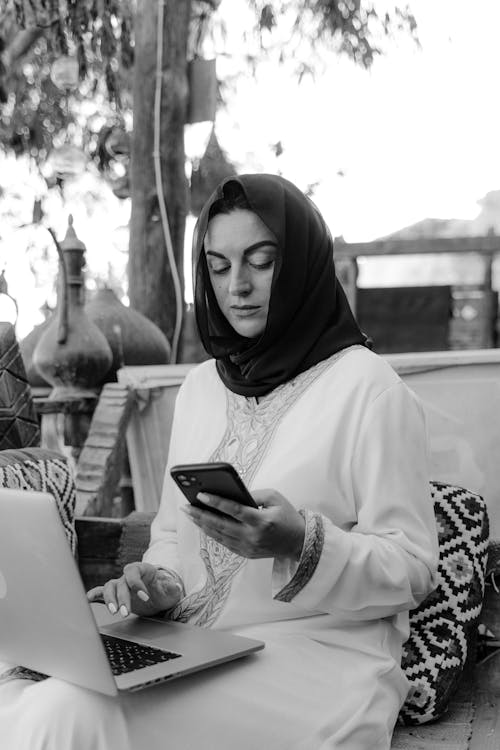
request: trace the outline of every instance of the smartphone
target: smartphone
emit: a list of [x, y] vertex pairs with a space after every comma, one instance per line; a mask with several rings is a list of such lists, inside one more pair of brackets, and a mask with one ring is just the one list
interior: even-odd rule
[[234, 467], [230, 463], [218, 462], [220, 463], [190, 464], [173, 466], [170, 470], [170, 474], [189, 502], [194, 506], [226, 516], [227, 515], [198, 501], [196, 495], [200, 492], [219, 495], [233, 500], [249, 507], [257, 508], [257, 505]]

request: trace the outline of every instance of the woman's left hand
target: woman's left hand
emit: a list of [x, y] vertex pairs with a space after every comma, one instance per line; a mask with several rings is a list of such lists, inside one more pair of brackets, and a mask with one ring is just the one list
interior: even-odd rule
[[[279, 493], [273, 490], [260, 490], [251, 493], [259, 509], [245, 506], [226, 498], [211, 494], [200, 493], [197, 498], [208, 507], [206, 511], [193, 506], [183, 506], [182, 509], [195, 524], [208, 535], [238, 555], [248, 558], [289, 557], [298, 560], [301, 554], [305, 531], [305, 523], [303, 518], [295, 508]], [[227, 518], [212, 512], [209, 508], [214, 508], [227, 515]]]

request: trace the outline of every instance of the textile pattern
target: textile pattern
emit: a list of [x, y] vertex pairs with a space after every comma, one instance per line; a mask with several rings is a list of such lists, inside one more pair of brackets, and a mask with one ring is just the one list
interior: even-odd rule
[[485, 502], [480, 496], [462, 488], [432, 481], [431, 489], [438, 530], [439, 548], [438, 583], [436, 588], [410, 615], [410, 637], [404, 646], [402, 664], [406, 676], [410, 683], [410, 691], [398, 717], [401, 724], [420, 724], [439, 718], [447, 709], [450, 700], [458, 685], [476, 630], [483, 600], [488, 546], [488, 517]]
[[[22, 450], [8, 450], [0, 451], [0, 486], [13, 489], [17, 488], [27, 490], [50, 493], [55, 499], [68, 542], [74, 555], [76, 551], [76, 533], [74, 523], [74, 512], [76, 495], [74, 482], [70, 467], [65, 459], [58, 454], [39, 448], [29, 448]], [[13, 680], [22, 679], [33, 681], [38, 681], [46, 679], [46, 675], [21, 666], [14, 666], [0, 674], [0, 684]]]
[[38, 448], [32, 449], [0, 451], [0, 486], [8, 488], [29, 490], [49, 493], [54, 497], [65, 532], [73, 554], [75, 553], [77, 540], [74, 523], [74, 515], [76, 492], [72, 472], [65, 458], [57, 453]]
[[305, 522], [305, 537], [302, 551], [297, 569], [291, 580], [276, 594], [274, 598], [279, 601], [290, 602], [312, 578], [320, 559], [324, 543], [324, 527], [321, 514], [307, 510], [301, 509], [299, 511]]

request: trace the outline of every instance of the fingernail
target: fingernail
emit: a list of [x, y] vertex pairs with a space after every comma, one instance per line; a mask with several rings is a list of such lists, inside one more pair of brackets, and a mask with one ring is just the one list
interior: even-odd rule
[[111, 614], [116, 614], [117, 610], [117, 608], [113, 603], [109, 603], [108, 606], [108, 608]]
[[119, 610], [122, 617], [126, 617], [128, 615], [128, 611], [126, 606], [125, 605], [121, 605]]
[[145, 591], [139, 590], [138, 592], [138, 596], [141, 600], [145, 602], [149, 601], [149, 596]]
[[204, 503], [209, 505], [211, 504], [211, 500], [210, 496], [205, 493], [201, 492], [196, 495], [198, 500]]

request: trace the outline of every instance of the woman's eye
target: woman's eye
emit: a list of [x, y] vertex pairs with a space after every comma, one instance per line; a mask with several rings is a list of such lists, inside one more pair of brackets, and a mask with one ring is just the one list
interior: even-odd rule
[[209, 268], [211, 273], [215, 274], [215, 275], [219, 274], [223, 274], [229, 270], [230, 266], [226, 265], [210, 265]]
[[261, 261], [253, 261], [249, 263], [252, 267], [258, 270], [264, 270], [270, 268], [274, 263], [274, 259], [269, 259], [271, 260]]

